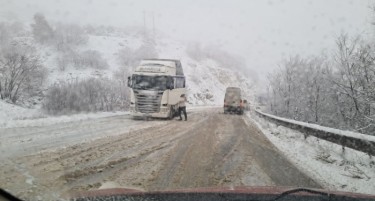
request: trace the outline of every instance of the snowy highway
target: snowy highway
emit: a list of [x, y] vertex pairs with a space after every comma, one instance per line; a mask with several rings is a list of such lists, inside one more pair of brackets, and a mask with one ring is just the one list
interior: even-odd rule
[[46, 126], [19, 127], [13, 128], [0, 128], [0, 136], [1, 146], [0, 150], [1, 154], [0, 158], [9, 157], [15, 157], [24, 155], [30, 153], [35, 153], [39, 151], [60, 148], [72, 145], [79, 143], [88, 142], [99, 138], [117, 135], [136, 129], [144, 128], [150, 126], [162, 124], [166, 122], [147, 122], [147, 124], [141, 121], [133, 121], [129, 115], [121, 115], [119, 116], [108, 117], [90, 120], [86, 120], [75, 122], [59, 123]]
[[[128, 115], [109, 117], [70, 123], [65, 123], [43, 127], [17, 128], [0, 129], [2, 141], [8, 144], [1, 143], [2, 160], [0, 181], [5, 189], [15, 192], [22, 198], [31, 197], [35, 198], [39, 195], [55, 198], [61, 196], [55, 192], [68, 193], [72, 191], [95, 189], [107, 181], [113, 181], [122, 186], [151, 190], [220, 186], [290, 186], [321, 187], [317, 183], [293, 166], [268, 140], [248, 116], [224, 115], [219, 108], [208, 108], [190, 111], [188, 121], [167, 121], [163, 120], [141, 121], [132, 120]], [[13, 131], [20, 135], [11, 135]]]

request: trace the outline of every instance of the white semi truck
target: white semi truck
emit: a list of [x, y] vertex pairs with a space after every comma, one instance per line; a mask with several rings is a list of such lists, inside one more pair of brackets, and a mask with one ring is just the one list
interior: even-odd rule
[[178, 111], [178, 103], [181, 97], [181, 95], [186, 94], [185, 82], [185, 78], [180, 60], [162, 59], [146, 59], [141, 61], [139, 67], [138, 65], [133, 73], [128, 79], [128, 85], [130, 88], [130, 112], [135, 117], [147, 117], [168, 118], [170, 119], [174, 117]]

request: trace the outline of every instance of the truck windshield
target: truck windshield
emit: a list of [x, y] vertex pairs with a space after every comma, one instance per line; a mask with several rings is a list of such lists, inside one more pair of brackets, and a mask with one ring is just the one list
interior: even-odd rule
[[152, 90], [162, 91], [166, 90], [168, 85], [170, 86], [172, 85], [173, 87], [173, 79], [172, 77], [164, 76], [153, 76], [137, 75], [133, 75], [133, 83], [132, 85], [133, 89]]

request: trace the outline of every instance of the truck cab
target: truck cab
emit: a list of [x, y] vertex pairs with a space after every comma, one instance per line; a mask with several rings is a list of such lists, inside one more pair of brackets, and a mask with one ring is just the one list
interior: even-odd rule
[[146, 59], [141, 61], [133, 73], [128, 79], [128, 85], [130, 88], [130, 112], [135, 117], [148, 117], [169, 118], [173, 118], [178, 110], [178, 104], [182, 94], [186, 94], [185, 79], [180, 61], [179, 60], [161, 59]]

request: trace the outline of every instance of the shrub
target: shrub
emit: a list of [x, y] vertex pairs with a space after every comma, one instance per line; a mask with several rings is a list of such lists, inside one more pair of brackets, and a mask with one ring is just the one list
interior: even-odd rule
[[81, 112], [108, 111], [121, 110], [128, 108], [128, 96], [127, 89], [121, 82], [117, 82], [112, 80], [104, 79], [91, 78], [86, 80], [70, 82], [63, 82], [53, 85], [48, 91], [42, 108], [50, 114], [63, 114]]

